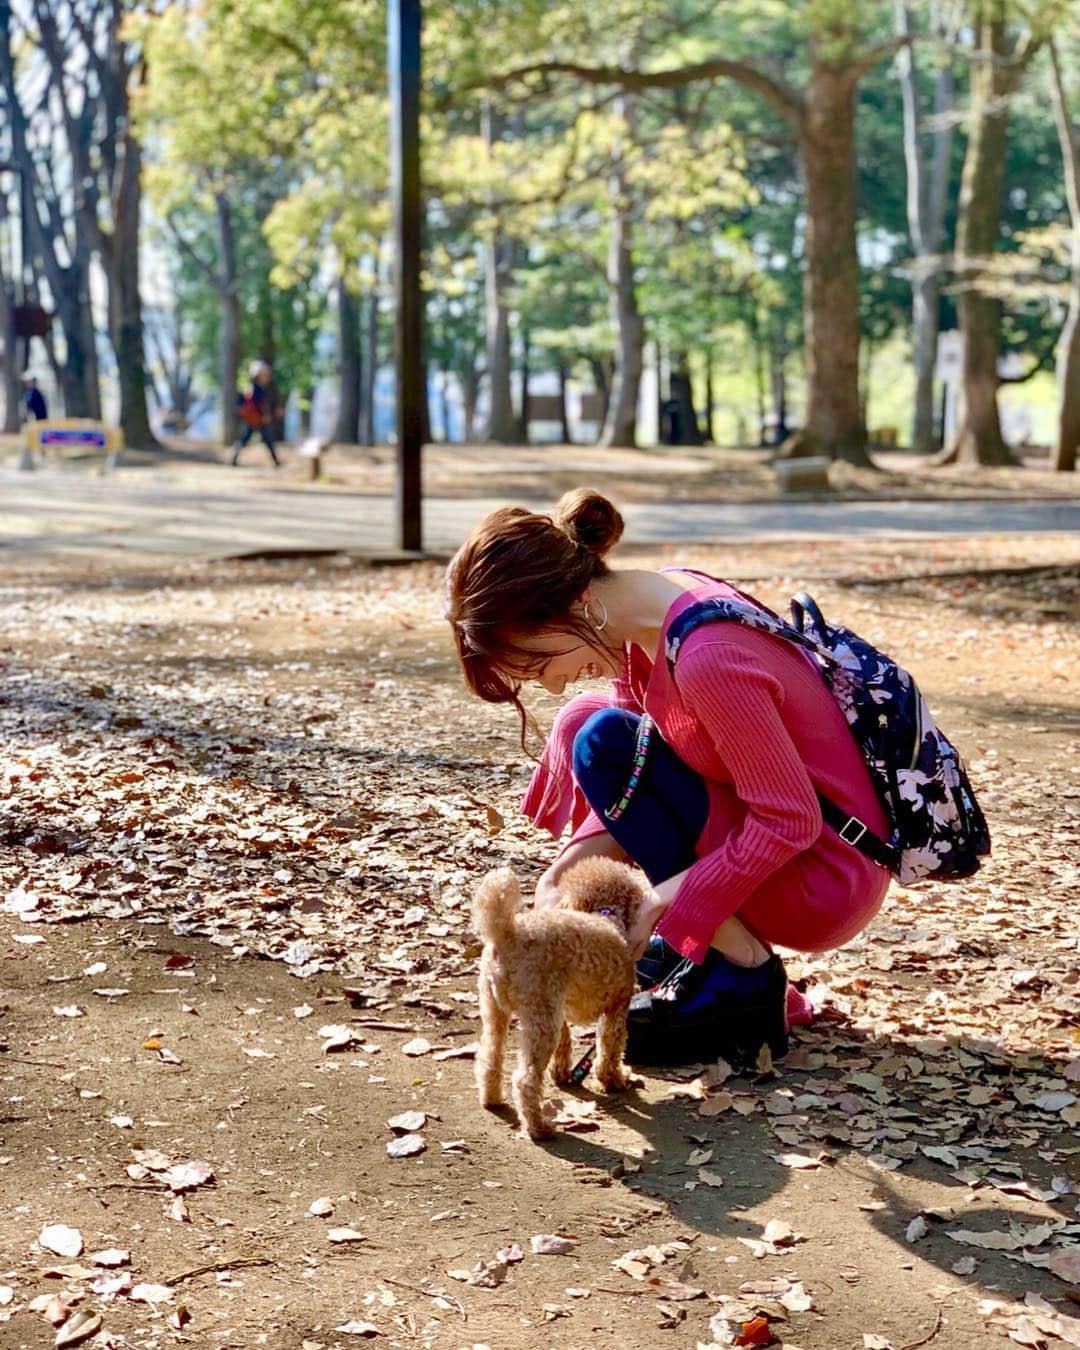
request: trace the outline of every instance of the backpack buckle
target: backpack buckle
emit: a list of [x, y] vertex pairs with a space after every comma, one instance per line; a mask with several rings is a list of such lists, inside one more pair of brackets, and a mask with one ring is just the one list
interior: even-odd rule
[[[840, 839], [852, 846], [857, 846], [859, 842], [867, 832], [868, 826], [857, 817], [851, 816], [844, 823], [838, 831]], [[854, 832], [849, 834], [849, 829]]]

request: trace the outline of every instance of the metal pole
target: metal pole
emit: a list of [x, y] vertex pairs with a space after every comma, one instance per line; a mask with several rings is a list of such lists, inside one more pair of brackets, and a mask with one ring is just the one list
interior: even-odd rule
[[417, 551], [421, 550], [421, 459], [424, 425], [423, 301], [421, 291], [421, 250], [422, 216], [419, 145], [420, 72], [421, 60], [421, 0], [388, 0], [388, 74], [391, 109], [391, 165], [394, 241], [393, 267], [395, 306], [394, 330], [397, 454], [398, 463], [396, 503], [399, 548]]

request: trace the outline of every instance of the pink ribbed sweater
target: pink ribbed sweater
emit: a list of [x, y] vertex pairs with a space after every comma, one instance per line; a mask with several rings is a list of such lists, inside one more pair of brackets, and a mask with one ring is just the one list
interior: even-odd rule
[[570, 818], [573, 841], [605, 830], [572, 781], [572, 737], [592, 712], [611, 703], [649, 713], [672, 750], [706, 779], [710, 809], [692, 864], [656, 931], [688, 958], [702, 961], [715, 928], [734, 913], [764, 941], [808, 952], [836, 948], [862, 930], [881, 906], [890, 875], [823, 825], [815, 788], [882, 834], [886, 824], [857, 744], [814, 664], [799, 649], [767, 634], [728, 622], [696, 628], [680, 649], [674, 681], [663, 656], [667, 627], [683, 609], [701, 599], [738, 594], [724, 582], [706, 579], [676, 599], [667, 615], [655, 660], [633, 646], [611, 696], [580, 694], [561, 709], [523, 803], [524, 814], [558, 838]]

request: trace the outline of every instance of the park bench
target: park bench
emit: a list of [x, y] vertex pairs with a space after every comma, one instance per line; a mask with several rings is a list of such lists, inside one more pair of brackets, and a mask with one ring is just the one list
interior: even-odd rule
[[828, 471], [831, 460], [825, 457], [794, 457], [773, 460], [773, 466], [779, 487], [782, 493], [815, 492], [825, 492], [830, 490]]
[[121, 428], [107, 426], [102, 422], [90, 419], [69, 418], [27, 422], [22, 426], [21, 450], [18, 467], [23, 470], [33, 470], [35, 466], [35, 453], [39, 456], [52, 451], [61, 451], [66, 448], [88, 451], [100, 450], [106, 453], [106, 467], [117, 467], [124, 444]]

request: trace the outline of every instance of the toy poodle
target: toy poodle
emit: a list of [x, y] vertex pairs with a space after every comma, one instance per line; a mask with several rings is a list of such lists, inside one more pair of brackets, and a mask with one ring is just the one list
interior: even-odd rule
[[475, 927], [484, 941], [478, 982], [482, 1033], [476, 1068], [480, 1102], [486, 1109], [502, 1103], [502, 1067], [510, 1016], [516, 1012], [520, 1025], [519, 1061], [513, 1077], [513, 1098], [523, 1130], [533, 1141], [554, 1133], [544, 1118], [542, 1087], [549, 1060], [557, 1082], [573, 1081], [568, 1024], [598, 1024], [596, 1077], [605, 1091], [623, 1090], [630, 1082], [623, 1066], [627, 1010], [637, 983], [626, 936], [649, 886], [642, 874], [610, 858], [592, 857], [572, 866], [560, 881], [560, 904], [549, 909], [523, 909], [520, 886], [508, 867], [488, 873], [476, 892], [473, 910]]

